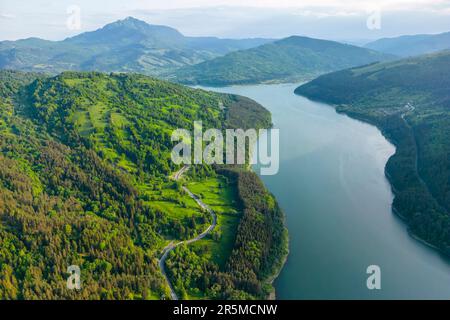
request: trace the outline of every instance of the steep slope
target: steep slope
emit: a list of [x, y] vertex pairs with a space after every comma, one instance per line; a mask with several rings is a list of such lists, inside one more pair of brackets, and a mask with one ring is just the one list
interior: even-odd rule
[[286, 82], [310, 79], [318, 75], [332, 71], [394, 58], [392, 56], [353, 46], [335, 42], [304, 37], [293, 36], [288, 38], [247, 50], [233, 52], [227, 55], [192, 66], [184, 67], [177, 71], [172, 78], [182, 83], [192, 84], [213, 85], [245, 84], [275, 81], [282, 81]]
[[404, 57], [413, 56], [435, 52], [447, 49], [450, 49], [450, 31], [445, 33], [425, 35], [410, 35], [393, 38], [386, 38], [375, 41], [365, 45], [365, 47], [371, 49], [386, 53]]
[[337, 105], [337, 110], [359, 119], [373, 123], [381, 128], [385, 135], [395, 143], [398, 152], [388, 162], [386, 172], [393, 186], [396, 196], [393, 207], [408, 223], [412, 232], [416, 235], [450, 255], [450, 144], [450, 79], [448, 75], [450, 71], [450, 50], [439, 53], [401, 60], [395, 62], [375, 64], [368, 66], [341, 71], [322, 76], [298, 88], [295, 93], [314, 99], [320, 100]]
[[263, 39], [250, 39], [236, 40], [201, 37], [186, 37], [173, 28], [164, 26], [150, 25], [143, 21], [130, 17], [125, 19], [111, 23], [96, 31], [83, 33], [77, 36], [61, 41], [48, 41], [36, 38], [14, 41], [6, 41], [0, 42], [0, 68], [29, 71], [42, 71], [53, 73], [70, 70], [76, 70], [116, 72], [127, 72], [132, 71], [152, 75], [157, 75], [181, 66], [197, 63], [237, 50], [250, 48], [271, 41]]
[[[204, 127], [220, 128], [241, 125], [259, 128], [271, 126], [270, 113], [257, 103], [242, 97], [197, 90], [139, 75], [66, 72], [55, 77], [8, 71], [0, 71], [0, 299], [157, 299], [169, 297], [167, 285], [158, 266], [161, 251], [169, 242], [190, 239], [203, 232], [211, 216], [200, 210], [195, 201], [181, 191], [181, 185], [167, 178], [178, 168], [169, 158], [174, 144], [171, 140], [172, 131], [179, 128], [192, 129], [194, 120], [202, 120]], [[178, 290], [201, 292], [206, 297], [211, 297], [211, 287], [226, 280], [229, 286], [221, 291], [221, 299], [243, 294], [250, 298], [263, 298], [265, 293], [261, 290], [263, 278], [252, 277], [245, 282], [224, 266], [204, 257], [211, 254], [210, 247], [191, 252], [204, 262], [187, 261], [188, 266], [197, 268], [196, 274], [184, 273], [184, 284]], [[218, 211], [219, 219], [217, 230], [222, 230], [224, 221], [233, 221], [233, 227], [224, 240], [218, 236], [207, 239], [209, 245], [222, 251], [222, 258], [227, 264], [234, 247], [249, 244], [234, 241], [243, 209], [231, 195], [237, 192], [236, 179], [225, 179], [211, 167], [198, 166], [191, 176], [202, 183], [206, 178], [219, 181], [215, 203], [230, 202], [226, 212]], [[281, 210], [272, 207], [253, 210], [253, 214], [278, 220], [264, 226], [265, 242], [251, 244], [265, 250], [253, 252], [252, 259], [269, 261], [280, 244], [276, 234], [283, 230]], [[67, 290], [67, 267], [76, 264], [81, 268], [82, 290]], [[273, 205], [276, 201], [263, 189], [253, 194]], [[225, 239], [230, 247], [228, 255], [224, 249]], [[168, 269], [185, 267], [178, 263]], [[201, 279], [197, 279], [198, 270], [203, 271]], [[241, 261], [251, 265], [257, 260]], [[265, 263], [264, 268], [270, 269], [273, 265]], [[186, 258], [175, 255], [172, 259]], [[221, 190], [228, 190], [223, 196]]]

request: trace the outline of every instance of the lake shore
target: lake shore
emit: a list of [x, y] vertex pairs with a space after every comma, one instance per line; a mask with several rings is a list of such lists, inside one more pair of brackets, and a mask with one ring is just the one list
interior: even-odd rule
[[[396, 151], [394, 146], [378, 128], [367, 122], [337, 113], [333, 106], [309, 100], [293, 93], [298, 84], [282, 84], [276, 85], [238, 86], [208, 89], [241, 95], [257, 101], [271, 112], [275, 129], [280, 129], [280, 172], [274, 176], [260, 176], [268, 190], [274, 195], [285, 213], [286, 225], [289, 230], [289, 254], [279, 274], [274, 274], [273, 285], [275, 289], [269, 297], [283, 300], [300, 299], [412, 299], [421, 298], [444, 299], [450, 297], [450, 288], [441, 285], [450, 281], [449, 266], [436, 251], [418, 244], [407, 232], [405, 224], [392, 213], [393, 191], [385, 174], [386, 163]], [[383, 290], [377, 293], [366, 289], [366, 268], [374, 263], [383, 269]]]
[[[398, 147], [398, 142], [391, 138], [384, 128], [378, 123], [370, 118], [357, 115], [359, 114], [344, 111], [340, 111], [338, 105], [333, 105], [337, 113], [343, 114], [351, 118], [362, 122], [367, 123], [375, 127], [380, 131], [387, 141], [388, 141], [396, 147], [396, 150]], [[438, 247], [427, 241], [412, 231], [409, 227], [408, 219], [396, 208], [394, 204], [392, 206], [392, 213], [399, 217], [408, 227], [408, 235], [414, 240], [419, 242], [429, 248], [437, 251], [446, 257], [450, 259], [450, 255]], [[387, 169], [387, 163], [385, 169], [385, 175], [390, 184], [393, 195], [396, 197], [398, 196], [398, 190], [396, 189], [392, 178]], [[397, 151], [389, 158], [388, 162], [397, 155]]]

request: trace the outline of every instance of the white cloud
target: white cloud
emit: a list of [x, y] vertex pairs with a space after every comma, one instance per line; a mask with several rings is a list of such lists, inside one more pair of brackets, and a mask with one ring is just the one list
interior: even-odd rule
[[[361, 39], [367, 37], [393, 36], [412, 33], [436, 33], [450, 30], [450, 0], [163, 0], [103, 0], [99, 1], [85, 0], [36, 0], [32, 1], [2, 1], [0, 7], [0, 40], [37, 36], [49, 39], [61, 39], [74, 34], [65, 27], [67, 6], [75, 3], [82, 8], [83, 31], [93, 30], [111, 22], [131, 15], [151, 23], [169, 25], [188, 35], [212, 35], [224, 37], [251, 37], [255, 36], [274, 37], [282, 37], [294, 34], [301, 34], [325, 38], [339, 37], [348, 39], [353, 38]], [[380, 10], [383, 16], [383, 27], [380, 31], [367, 34], [366, 19], [373, 12]]]
[[5, 19], [13, 19], [17, 17], [13, 14], [5, 13], [0, 13], [0, 18]]
[[295, 8], [320, 7], [353, 10], [358, 10], [360, 11], [375, 7], [381, 7], [386, 10], [411, 10], [434, 7], [450, 6], [449, 0], [189, 0], [191, 1], [181, 0], [151, 1], [144, 1], [136, 0], [132, 3], [142, 9], [169, 9], [182, 8], [203, 7], [226, 6], [251, 7], [286, 8]]
[[297, 11], [295, 11], [291, 14], [306, 17], [324, 18], [333, 17], [347, 17], [358, 16], [360, 12], [352, 11], [342, 11], [332, 10], [334, 11], [310, 10], [301, 9]]

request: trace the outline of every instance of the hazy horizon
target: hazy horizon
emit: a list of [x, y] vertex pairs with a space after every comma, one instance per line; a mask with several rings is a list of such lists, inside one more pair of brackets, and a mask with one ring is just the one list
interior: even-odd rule
[[[51, 1], [39, 0], [27, 4], [23, 1], [0, 4], [0, 40], [14, 40], [32, 37], [37, 37], [50, 40], [61, 40], [84, 32], [96, 30], [109, 23], [131, 16], [145, 21], [150, 24], [165, 25], [175, 28], [187, 36], [214, 36], [222, 38], [282, 38], [292, 35], [300, 35], [318, 38], [361, 43], [379, 38], [413, 34], [432, 34], [450, 31], [450, 1], [436, 0], [399, 0], [387, 1], [355, 0], [334, 1], [330, 0], [302, 1], [283, 0], [279, 1], [269, 0], [261, 1], [249, 0], [245, 1], [199, 0], [184, 1], [178, 0], [167, 1], [163, 4], [156, 1], [131, 0], [124, 4], [117, 0], [108, 1], [106, 6], [104, 2], [76, 1]], [[74, 7], [80, 10], [80, 28], [68, 28], [66, 23]], [[368, 19], [379, 16], [379, 25], [370, 29], [367, 24]]]

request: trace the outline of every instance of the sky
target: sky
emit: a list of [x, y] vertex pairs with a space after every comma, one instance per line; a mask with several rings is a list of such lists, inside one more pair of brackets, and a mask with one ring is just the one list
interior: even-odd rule
[[14, 40], [31, 37], [38, 37], [51, 40], [60, 40], [80, 33], [97, 29], [108, 23], [130, 16], [143, 20], [151, 24], [167, 25], [176, 28], [185, 35], [198, 36], [216, 36], [224, 38], [247, 38], [252, 37], [281, 38], [293, 35], [304, 35], [318, 38], [363, 43], [377, 38], [397, 36], [407, 34], [450, 32], [450, 0], [257, 0], [86, 0], [0, 0], [0, 40]]

